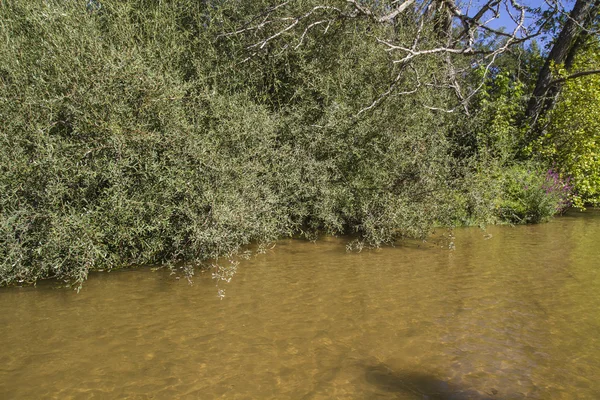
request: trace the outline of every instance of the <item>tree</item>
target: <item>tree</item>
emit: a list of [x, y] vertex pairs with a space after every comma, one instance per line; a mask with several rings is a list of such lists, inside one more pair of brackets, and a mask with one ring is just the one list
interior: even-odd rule
[[600, 9], [600, 0], [577, 0], [572, 10], [568, 15], [559, 34], [554, 42], [542, 68], [539, 72], [537, 82], [532, 94], [527, 108], [526, 115], [530, 123], [534, 125], [542, 114], [552, 107], [557, 93], [557, 87], [566, 80], [591, 73], [598, 73], [600, 70], [594, 70], [587, 72], [581, 72], [569, 77], [553, 80], [552, 69], [553, 65], [563, 65], [566, 61], [568, 70], [581, 45], [590, 31], [593, 24], [598, 17]]

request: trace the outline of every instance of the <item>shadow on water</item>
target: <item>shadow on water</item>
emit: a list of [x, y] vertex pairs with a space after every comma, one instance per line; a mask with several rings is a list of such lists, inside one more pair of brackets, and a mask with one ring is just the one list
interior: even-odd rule
[[425, 373], [417, 372], [395, 371], [383, 363], [372, 365], [365, 365], [365, 373], [366, 381], [380, 390], [393, 393], [403, 399], [444, 400], [501, 400], [494, 388], [489, 391], [492, 393], [483, 393], [470, 388], [461, 387], [451, 383], [441, 380], [437, 377]]

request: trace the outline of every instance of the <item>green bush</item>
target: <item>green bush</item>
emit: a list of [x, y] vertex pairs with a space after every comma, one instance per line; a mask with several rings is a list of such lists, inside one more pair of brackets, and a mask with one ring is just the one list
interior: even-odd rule
[[[243, 66], [244, 41], [219, 35], [261, 7], [260, 2], [247, 2], [242, 9], [228, 1], [217, 7], [190, 0], [169, 4], [141, 0], [92, 2], [87, 8], [85, 1], [1, 2], [0, 76], [0, 285], [7, 285], [52, 277], [81, 283], [90, 271], [136, 265], [194, 265], [238, 251], [243, 245], [299, 234], [311, 237], [317, 232], [356, 234], [371, 245], [389, 243], [400, 237], [424, 237], [432, 226], [447, 220], [452, 212], [450, 148], [446, 136], [446, 118], [419, 106], [416, 97], [392, 101], [357, 120], [353, 116], [389, 84], [384, 52], [374, 52], [368, 42], [357, 40], [368, 28], [356, 25], [354, 37], [322, 38], [324, 42], [311, 41], [284, 61], [266, 52]], [[431, 90], [419, 94], [429, 100], [437, 95]]]
[[[209, 92], [202, 82], [188, 77], [193, 65], [186, 58], [187, 32], [179, 30], [181, 22], [174, 7], [158, 9], [153, 15], [138, 16], [149, 11], [140, 3], [103, 2], [101, 12], [89, 13], [84, 2], [4, 2], [0, 6], [3, 17], [3, 37], [9, 38], [0, 45], [0, 73], [2, 77], [0, 118], [3, 122], [0, 145], [0, 283], [34, 282], [38, 279], [52, 277], [81, 282], [90, 270], [115, 268], [135, 264], [170, 264], [180, 261], [199, 261], [227, 254], [252, 241], [272, 240], [291, 231], [293, 225], [275, 192], [283, 171], [271, 167], [288, 154], [278, 148], [275, 123], [267, 111], [241, 94], [225, 96]], [[160, 36], [155, 28], [160, 21]]]
[[568, 179], [564, 180], [552, 169], [545, 170], [541, 167], [534, 164], [517, 165], [505, 171], [502, 178], [503, 186], [503, 194], [498, 205], [498, 214], [501, 220], [515, 224], [538, 223], [546, 221], [556, 214], [564, 211], [571, 205], [572, 189]]

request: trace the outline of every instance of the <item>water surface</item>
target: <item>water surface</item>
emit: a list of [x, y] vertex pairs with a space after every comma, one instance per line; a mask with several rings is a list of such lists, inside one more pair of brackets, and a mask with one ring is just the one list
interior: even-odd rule
[[221, 301], [209, 272], [198, 275], [191, 286], [184, 279], [176, 280], [165, 271], [140, 270], [92, 274], [79, 294], [46, 282], [34, 288], [0, 288], [0, 399], [97, 399], [112, 398], [155, 399], [504, 399], [600, 399], [600, 212], [573, 213], [543, 225], [516, 227], [491, 227], [486, 232], [473, 228], [455, 230], [455, 251], [443, 240], [347, 254], [344, 239], [329, 238], [315, 243], [292, 240], [282, 241], [266, 253], [242, 262], [234, 279], [226, 286], [226, 297]]

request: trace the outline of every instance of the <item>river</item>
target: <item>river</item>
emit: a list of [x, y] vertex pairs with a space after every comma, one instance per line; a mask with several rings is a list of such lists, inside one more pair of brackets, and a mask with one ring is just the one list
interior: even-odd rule
[[175, 399], [513, 399], [600, 399], [600, 211], [582, 213], [572, 212], [549, 223], [532, 226], [455, 229], [453, 251], [447, 239], [435, 239], [356, 253], [347, 252], [345, 238], [328, 238], [315, 242], [283, 239], [265, 253], [241, 262], [231, 283], [219, 285], [227, 291], [221, 300], [209, 272], [197, 274], [192, 285], [161, 270], [141, 269], [91, 274], [80, 293], [44, 281], [36, 287], [0, 288], [0, 399]]

